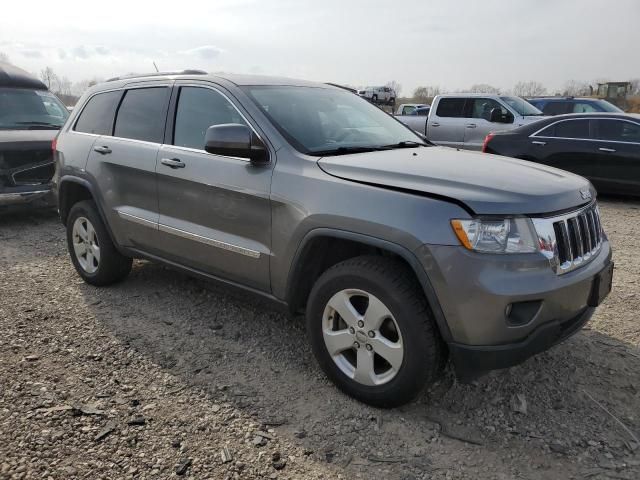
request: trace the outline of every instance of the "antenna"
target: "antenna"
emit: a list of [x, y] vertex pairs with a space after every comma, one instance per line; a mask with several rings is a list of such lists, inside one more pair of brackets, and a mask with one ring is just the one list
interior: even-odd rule
[[152, 62], [157, 73], [158, 71], [159, 73], [159, 70], [154, 60], [153, 62]]

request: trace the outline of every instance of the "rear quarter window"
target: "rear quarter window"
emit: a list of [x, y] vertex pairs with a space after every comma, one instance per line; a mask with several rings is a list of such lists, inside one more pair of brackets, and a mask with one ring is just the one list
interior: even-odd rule
[[78, 132], [88, 133], [100, 135], [112, 135], [113, 122], [115, 114], [122, 92], [120, 91], [112, 91], [110, 92], [98, 93], [89, 99], [79, 116], [76, 122], [74, 130]]

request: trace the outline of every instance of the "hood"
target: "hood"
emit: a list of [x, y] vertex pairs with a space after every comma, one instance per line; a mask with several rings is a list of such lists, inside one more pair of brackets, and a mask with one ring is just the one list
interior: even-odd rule
[[17, 130], [4, 130], [0, 129], [0, 149], [5, 150], [13, 149], [18, 150], [26, 149], [34, 147], [39, 148], [46, 147], [50, 148], [51, 143], [54, 138], [58, 134], [59, 130], [47, 129]]
[[475, 214], [504, 214], [511, 215], [524, 214], [537, 215], [565, 210], [585, 204], [586, 189], [594, 199], [596, 193], [587, 180], [571, 173], [534, 163], [505, 157], [441, 147], [410, 148], [321, 158], [318, 162], [320, 168], [330, 175], [344, 179], [378, 186], [412, 191], [448, 199], [463, 204]]

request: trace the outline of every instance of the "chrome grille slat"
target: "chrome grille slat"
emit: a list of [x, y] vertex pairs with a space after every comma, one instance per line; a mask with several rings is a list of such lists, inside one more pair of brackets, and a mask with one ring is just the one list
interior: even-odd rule
[[604, 238], [597, 204], [593, 203], [579, 210], [555, 217], [536, 219], [532, 220], [540, 238], [545, 239], [547, 247], [549, 243], [548, 238], [552, 235], [552, 248], [547, 248], [543, 252], [550, 262], [555, 272], [560, 275], [576, 269], [592, 260], [600, 249]]

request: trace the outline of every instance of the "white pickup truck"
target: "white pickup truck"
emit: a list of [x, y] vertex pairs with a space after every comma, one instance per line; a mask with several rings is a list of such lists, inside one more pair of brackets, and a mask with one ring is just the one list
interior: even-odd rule
[[513, 129], [528, 123], [539, 120], [543, 113], [525, 100], [519, 97], [513, 96], [478, 94], [465, 93], [440, 95], [435, 97], [427, 116], [411, 114], [407, 115], [396, 115], [397, 119], [426, 137], [431, 142], [440, 145], [473, 150], [481, 150], [484, 139], [490, 132]]
[[395, 105], [396, 96], [396, 92], [391, 88], [386, 86], [382, 87], [367, 87], [363, 90], [358, 91], [359, 95], [364, 98], [375, 104], [391, 105]]

